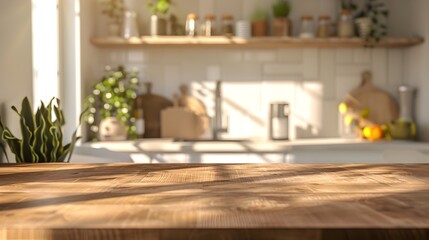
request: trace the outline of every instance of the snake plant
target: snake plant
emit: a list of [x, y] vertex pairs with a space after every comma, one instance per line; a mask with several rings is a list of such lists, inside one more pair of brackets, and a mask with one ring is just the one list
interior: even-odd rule
[[[34, 115], [31, 104], [27, 97], [22, 102], [22, 106], [20, 112], [14, 105], [12, 108], [19, 116], [19, 120], [21, 132], [21, 139], [13, 135], [9, 128], [5, 127], [0, 117], [0, 134], [1, 138], [9, 147], [12, 153], [15, 155], [16, 163], [36, 163], [59, 162], [69, 162], [76, 142], [80, 138], [76, 136], [77, 130], [74, 132], [70, 143], [63, 147], [63, 136], [62, 127], [65, 123], [64, 115], [60, 107], [60, 103], [59, 99], [53, 98], [46, 107], [43, 102]], [[8, 161], [10, 160], [6, 154], [5, 147], [0, 144], [0, 149], [6, 156]], [[56, 104], [53, 104], [55, 99]]]

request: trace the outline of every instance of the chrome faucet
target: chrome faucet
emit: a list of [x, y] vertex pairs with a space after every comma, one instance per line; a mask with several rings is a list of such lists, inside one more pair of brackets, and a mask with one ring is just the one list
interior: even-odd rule
[[213, 139], [216, 140], [220, 140], [220, 134], [228, 132], [228, 128], [223, 128], [222, 119], [222, 83], [219, 79], [216, 83], [215, 96], [215, 112], [213, 124]]

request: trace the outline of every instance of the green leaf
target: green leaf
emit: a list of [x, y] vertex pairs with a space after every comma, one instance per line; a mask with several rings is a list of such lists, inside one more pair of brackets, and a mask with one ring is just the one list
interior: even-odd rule
[[[76, 129], [73, 134], [72, 137], [72, 139], [70, 145], [70, 151], [69, 156], [67, 160], [67, 162], [70, 162], [71, 156], [74, 150], [75, 145], [76, 143], [80, 138], [81, 137], [77, 137], [77, 133], [78, 129]], [[84, 110], [81, 114], [79, 118], [79, 124], [80, 124], [85, 114], [88, 109]]]
[[49, 131], [51, 136], [52, 136], [52, 149], [50, 152], [50, 162], [57, 162], [57, 158], [59, 154], [59, 148], [62, 143], [59, 142], [58, 135], [57, 127], [53, 126], [54, 127], [51, 127]]
[[27, 97], [25, 97], [22, 103], [21, 116], [22, 117], [25, 119], [26, 124], [31, 132], [34, 132], [35, 128], [35, 119], [33, 113], [32, 107]]
[[13, 136], [13, 135], [8, 128], [4, 128], [6, 129], [3, 132], [2, 139], [7, 142], [8, 145], [11, 150], [11, 152], [15, 154], [16, 162], [18, 163], [22, 163], [24, 162], [19, 153], [21, 152], [21, 140], [20, 140]]
[[7, 152], [5, 147], [5, 143], [2, 141], [4, 141], [2, 135], [3, 137], [4, 130], [5, 130], [3, 122], [1, 116], [0, 117], [0, 151], [1, 149], [0, 154], [2, 153], [6, 156], [7, 162], [9, 162], [9, 158], [7, 154]]
[[[20, 114], [14, 105], [12, 108], [20, 117], [20, 125], [22, 137], [22, 142], [21, 140], [20, 145], [19, 152], [14, 153], [20, 155], [20, 159], [24, 162], [34, 163], [37, 160], [32, 149], [33, 138], [33, 134], [30, 128], [31, 125], [34, 129], [34, 117], [32, 113], [31, 106], [29, 103], [27, 97], [23, 100], [21, 112]], [[29, 124], [27, 123], [27, 119], [31, 123]], [[23, 113], [27, 115], [23, 115]]]

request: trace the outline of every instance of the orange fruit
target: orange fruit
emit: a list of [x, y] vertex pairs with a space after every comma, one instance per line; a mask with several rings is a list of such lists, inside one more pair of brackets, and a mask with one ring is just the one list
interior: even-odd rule
[[384, 136], [384, 131], [382, 127], [383, 126], [375, 125], [373, 126], [368, 126], [363, 129], [362, 132], [363, 137], [372, 141], [374, 141], [382, 139]]
[[369, 138], [368, 139], [372, 141], [374, 141], [382, 139], [384, 136], [384, 132], [381, 126], [376, 125], [371, 128], [371, 134]]

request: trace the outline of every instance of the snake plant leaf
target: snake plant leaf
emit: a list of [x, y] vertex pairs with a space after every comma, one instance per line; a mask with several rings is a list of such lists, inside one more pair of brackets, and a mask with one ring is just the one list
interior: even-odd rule
[[[60, 101], [57, 98], [57, 106], [54, 106], [54, 112], [56, 117], [56, 121], [54, 122], [56, 126], [56, 128], [60, 128], [64, 125], [65, 125], [64, 115], [62, 111], [59, 108]], [[61, 152], [63, 151], [63, 144], [62, 146], [63, 140], [63, 135], [62, 131], [57, 131], [58, 138], [59, 144], [60, 142], [58, 151]], [[57, 154], [57, 157], [59, 157], [59, 154]]]
[[1, 149], [0, 154], [4, 154], [6, 157], [7, 162], [9, 162], [9, 159], [7, 154], [6, 149], [3, 143], [0, 143], [0, 151]]
[[3, 133], [2, 138], [5, 142], [6, 141], [10, 148], [12, 153], [15, 154], [15, 158], [17, 163], [22, 163], [23, 161], [20, 154], [19, 154], [21, 150], [20, 151], [21, 145], [21, 140], [20, 140], [13, 136], [13, 135], [8, 128], [6, 128]]
[[54, 111], [56, 119], [56, 123], [60, 126], [64, 126], [65, 124], [65, 120], [63, 114], [63, 112], [58, 108], [60, 107], [54, 106]]
[[35, 135], [33, 146], [34, 153], [38, 156], [38, 162], [43, 161], [46, 159], [47, 159], [45, 154], [43, 150], [43, 137], [41, 133], [43, 128], [43, 126], [38, 126], [35, 131], [34, 135]]
[[[0, 142], [0, 154], [2, 153], [6, 156], [7, 162], [9, 162], [9, 158], [4, 144], [3, 142]], [[4, 126], [1, 116], [0, 117], [0, 139], [2, 135], [3, 137], [4, 128], [5, 130]]]
[[26, 97], [25, 97], [22, 103], [21, 115], [25, 120], [30, 132], [34, 132], [35, 130], [35, 119], [34, 117], [32, 108], [31, 103], [30, 103], [28, 98]]
[[[78, 140], [80, 140], [80, 137], [77, 137], [77, 133], [78, 129], [76, 129], [73, 134], [72, 137], [72, 139], [70, 145], [70, 152], [68, 157], [67, 162], [70, 162], [71, 156], [74, 150], [75, 145]], [[79, 119], [79, 125], [80, 125], [84, 117], [88, 111], [88, 109], [86, 109], [80, 114]]]
[[[65, 161], [67, 157], [70, 152], [71, 148], [71, 143], [68, 144], [63, 147], [63, 151], [60, 156], [59, 158], [58, 156], [58, 162], [65, 162]], [[70, 160], [66, 161], [69, 162], [69, 161]]]
[[[60, 107], [60, 101], [56, 98], [52, 98], [47, 106], [42, 103], [40, 107], [33, 114], [31, 105], [28, 98], [24, 98], [20, 112], [14, 105], [12, 109], [18, 114], [21, 131], [21, 135], [22, 139], [15, 137], [9, 129], [5, 127], [0, 118], [0, 137], [9, 147], [14, 154], [17, 163], [61, 162], [64, 162], [67, 156], [69, 161], [75, 144], [78, 139], [76, 130], [73, 135], [72, 142], [63, 147], [63, 136], [62, 127], [65, 123], [64, 115]], [[6, 152], [3, 145], [0, 151]], [[84, 112], [80, 116], [80, 123]]]
[[[51, 135], [51, 130], [50, 132], [52, 125], [52, 121], [49, 121], [50, 116], [46, 118], [44, 118], [44, 120], [46, 123], [46, 127], [44, 130], [43, 137], [44, 135], [45, 149], [44, 148], [46, 157], [50, 157], [51, 153], [54, 149], [54, 136]], [[47, 162], [49, 162], [49, 159], [46, 159]]]
[[52, 136], [52, 151], [50, 151], [50, 159], [48, 159], [52, 162], [56, 162], [57, 161], [57, 157], [60, 143], [58, 139], [58, 136], [56, 127], [52, 126], [49, 131], [51, 136]]
[[[18, 148], [14, 146], [16, 151], [14, 154], [19, 155], [19, 159], [24, 162], [33, 162], [35, 161], [33, 153], [31, 149], [32, 138], [32, 134], [28, 126], [27, 125], [27, 120], [24, 115], [20, 114], [23, 112], [27, 111], [27, 106], [24, 106], [26, 102], [24, 98], [23, 105], [21, 112], [19, 112], [17, 108], [14, 106], [12, 106], [12, 109], [19, 115], [20, 119], [20, 123], [21, 133], [23, 138], [20, 142], [20, 147]], [[33, 128], [34, 126], [34, 121], [33, 123]], [[12, 135], [11, 132], [10, 135]]]

